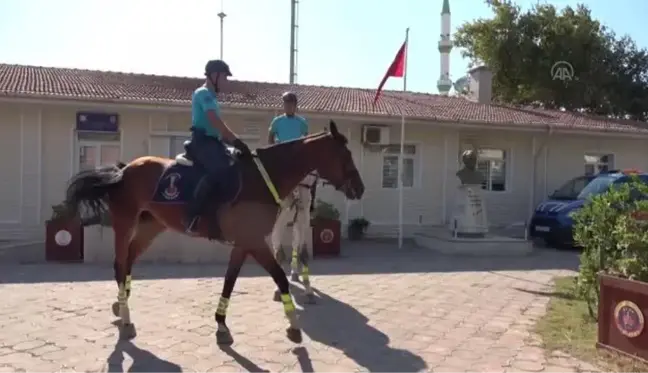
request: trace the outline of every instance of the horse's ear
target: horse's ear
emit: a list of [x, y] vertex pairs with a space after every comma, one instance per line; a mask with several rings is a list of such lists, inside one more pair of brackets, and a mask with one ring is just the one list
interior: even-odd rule
[[339, 131], [338, 131], [336, 123], [332, 120], [330, 120], [329, 126], [329, 130], [333, 136], [333, 137], [337, 137], [339, 135]]

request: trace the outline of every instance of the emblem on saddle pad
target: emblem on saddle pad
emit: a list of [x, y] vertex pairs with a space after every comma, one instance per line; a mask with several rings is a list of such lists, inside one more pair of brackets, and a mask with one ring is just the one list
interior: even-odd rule
[[171, 173], [164, 179], [169, 179], [169, 185], [162, 192], [163, 197], [168, 200], [174, 200], [180, 195], [180, 191], [176, 184], [176, 182], [181, 179], [181, 175], [177, 173]]

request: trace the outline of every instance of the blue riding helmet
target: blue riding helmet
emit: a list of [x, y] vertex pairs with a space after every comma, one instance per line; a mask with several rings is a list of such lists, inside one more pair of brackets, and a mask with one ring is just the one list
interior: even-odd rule
[[232, 76], [230, 69], [227, 63], [226, 63], [222, 60], [211, 60], [209, 61], [208, 61], [205, 67], [205, 74], [208, 78], [212, 73], [224, 73], [227, 77]]

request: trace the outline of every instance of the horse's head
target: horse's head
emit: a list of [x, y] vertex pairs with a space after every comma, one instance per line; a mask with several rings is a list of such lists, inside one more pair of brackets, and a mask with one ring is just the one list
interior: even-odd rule
[[354, 200], [359, 199], [363, 196], [365, 188], [361, 177], [354, 163], [351, 152], [347, 147], [348, 141], [346, 137], [339, 132], [334, 121], [330, 121], [330, 125], [329, 132], [323, 137], [317, 138], [321, 145], [315, 155], [318, 158], [316, 170], [321, 178], [325, 179], [337, 189], [343, 192], [347, 198]]

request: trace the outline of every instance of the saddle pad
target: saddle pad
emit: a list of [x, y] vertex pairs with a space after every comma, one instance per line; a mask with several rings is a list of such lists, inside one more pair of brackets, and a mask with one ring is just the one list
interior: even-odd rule
[[[186, 166], [173, 162], [173, 164], [166, 169], [160, 179], [153, 195], [152, 201], [158, 203], [185, 203], [192, 198], [196, 187], [198, 183], [205, 174], [204, 170], [197, 166]], [[224, 203], [231, 202], [238, 195], [241, 185], [241, 179], [238, 164], [234, 164], [224, 171], [218, 183], [219, 188], [216, 192], [220, 194], [218, 199]]]

